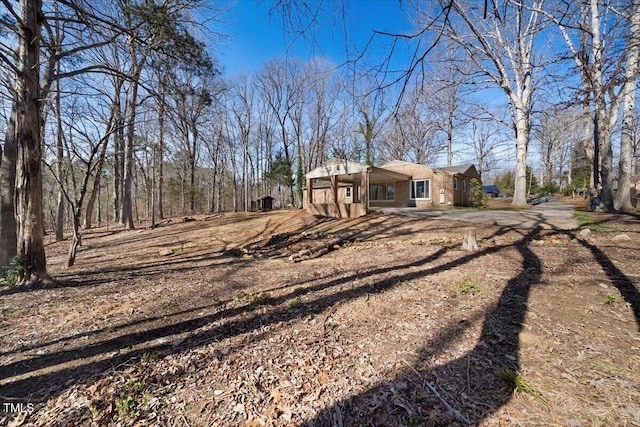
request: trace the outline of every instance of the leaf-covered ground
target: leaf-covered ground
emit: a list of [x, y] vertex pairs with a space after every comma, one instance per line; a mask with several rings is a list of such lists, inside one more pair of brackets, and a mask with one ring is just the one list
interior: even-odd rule
[[[68, 242], [48, 244], [49, 268], [59, 285], [46, 289], [3, 289], [0, 346], [0, 424], [50, 426], [128, 425], [171, 426], [350, 426], [515, 425], [608, 426], [640, 425], [640, 218], [630, 215], [591, 214], [590, 232], [522, 229], [377, 214], [354, 220], [319, 219], [300, 211], [201, 216], [187, 223], [177, 218], [159, 227], [126, 232], [103, 228], [87, 232], [75, 267], [63, 269]], [[476, 229], [480, 248], [476, 253], [460, 250], [464, 230]]]

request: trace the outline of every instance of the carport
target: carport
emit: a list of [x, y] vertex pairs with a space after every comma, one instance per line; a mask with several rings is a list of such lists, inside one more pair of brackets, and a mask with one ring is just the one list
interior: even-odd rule
[[[304, 205], [305, 209], [311, 213], [317, 215], [339, 218], [359, 217], [365, 215], [369, 212], [369, 186], [373, 184], [394, 181], [406, 181], [412, 179], [408, 175], [344, 159], [331, 159], [320, 166], [310, 171], [306, 176], [306, 187]], [[320, 197], [318, 190], [322, 190], [330, 188], [329, 195]]]

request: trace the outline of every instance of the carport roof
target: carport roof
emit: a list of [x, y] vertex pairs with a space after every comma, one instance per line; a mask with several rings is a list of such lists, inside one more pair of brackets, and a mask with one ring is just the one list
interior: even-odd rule
[[335, 176], [338, 182], [344, 182], [353, 183], [362, 181], [362, 174], [369, 171], [369, 183], [375, 183], [399, 180], [410, 180], [411, 176], [382, 168], [370, 166], [365, 164], [348, 160], [334, 158], [317, 167], [306, 174], [306, 179], [329, 180]]

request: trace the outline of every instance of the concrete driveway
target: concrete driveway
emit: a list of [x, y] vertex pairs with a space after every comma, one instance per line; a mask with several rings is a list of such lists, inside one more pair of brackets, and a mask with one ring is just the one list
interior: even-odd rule
[[573, 213], [575, 208], [560, 203], [551, 201], [534, 206], [530, 209], [518, 210], [466, 210], [462, 209], [432, 210], [413, 208], [370, 208], [373, 210], [384, 213], [391, 213], [423, 218], [455, 220], [467, 222], [529, 229], [539, 226], [545, 229], [568, 230], [576, 229], [578, 225]]

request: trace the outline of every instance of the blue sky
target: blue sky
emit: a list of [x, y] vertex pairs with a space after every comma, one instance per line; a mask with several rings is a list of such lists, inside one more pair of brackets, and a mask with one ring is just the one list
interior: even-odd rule
[[326, 56], [338, 65], [346, 60], [347, 52], [354, 56], [366, 43], [374, 30], [404, 32], [411, 31], [412, 25], [406, 16], [398, 0], [345, 0], [348, 10], [344, 21], [342, 14], [332, 14], [331, 9], [341, 4], [336, 0], [324, 0], [327, 7], [320, 19], [320, 26], [313, 31], [316, 36], [315, 42], [310, 38], [298, 40], [291, 45], [291, 35], [284, 32], [282, 28], [282, 22], [279, 16], [269, 17], [268, 12], [273, 0], [236, 0], [229, 13], [224, 16], [225, 26], [230, 38], [219, 50], [216, 55], [227, 75], [243, 72], [255, 72], [269, 59], [285, 55], [307, 59], [313, 56]]

